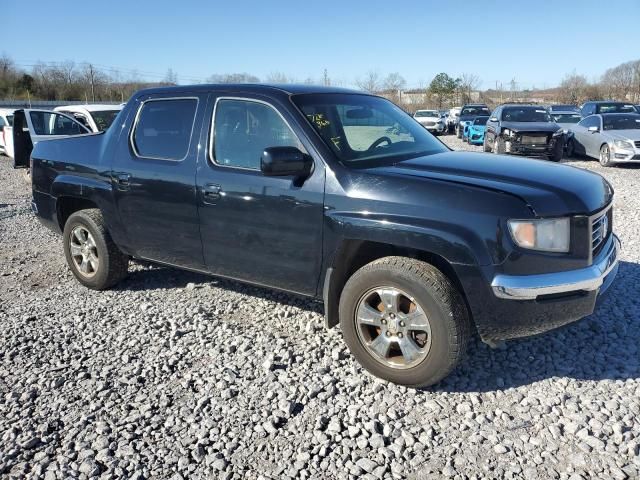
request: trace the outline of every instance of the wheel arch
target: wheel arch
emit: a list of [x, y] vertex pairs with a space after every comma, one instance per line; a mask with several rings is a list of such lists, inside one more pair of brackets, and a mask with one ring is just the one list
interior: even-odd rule
[[325, 274], [322, 287], [325, 317], [325, 326], [330, 329], [339, 323], [339, 313], [338, 309], [341, 293], [346, 282], [356, 271], [365, 265], [377, 259], [389, 256], [400, 256], [417, 259], [430, 264], [439, 269], [452, 283], [458, 290], [463, 298], [470, 317], [472, 313], [462, 284], [452, 262], [436, 251], [389, 243], [375, 241], [352, 239], [344, 239], [337, 249]]

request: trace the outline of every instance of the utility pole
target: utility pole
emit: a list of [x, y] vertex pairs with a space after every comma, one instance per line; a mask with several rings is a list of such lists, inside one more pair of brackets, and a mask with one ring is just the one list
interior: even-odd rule
[[92, 102], [95, 102], [95, 72], [93, 67], [92, 64], [88, 64], [89, 72], [89, 76], [91, 87]]

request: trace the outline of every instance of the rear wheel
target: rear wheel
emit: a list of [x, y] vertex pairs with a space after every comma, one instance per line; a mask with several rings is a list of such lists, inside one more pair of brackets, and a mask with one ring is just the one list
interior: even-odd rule
[[87, 209], [73, 213], [66, 222], [63, 234], [63, 244], [66, 260], [72, 272], [81, 284], [89, 288], [97, 290], [107, 289], [126, 277], [128, 269], [128, 257], [121, 252], [111, 238], [105, 226], [101, 212], [97, 209]]
[[446, 276], [432, 265], [418, 260], [402, 257], [385, 257], [362, 267], [346, 283], [340, 298], [340, 322], [345, 341], [355, 358], [373, 375], [400, 384], [417, 387], [435, 384], [448, 375], [459, 362], [465, 353], [470, 333], [470, 323], [464, 301], [459, 293]]

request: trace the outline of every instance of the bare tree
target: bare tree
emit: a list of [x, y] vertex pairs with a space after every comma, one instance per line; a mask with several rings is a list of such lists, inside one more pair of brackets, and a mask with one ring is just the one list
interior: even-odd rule
[[470, 73], [463, 73], [459, 78], [459, 86], [462, 98], [462, 103], [467, 103], [472, 101], [472, 92], [476, 90], [480, 87], [481, 81], [480, 77], [474, 74]]
[[360, 89], [371, 93], [375, 93], [379, 91], [382, 87], [382, 83], [380, 75], [377, 71], [373, 70], [368, 72], [361, 78], [356, 79], [356, 84]]
[[586, 77], [578, 74], [574, 71], [573, 73], [566, 75], [560, 84], [559, 88], [561, 101], [574, 104], [578, 104], [587, 98], [585, 94], [588, 84]]
[[282, 84], [295, 83], [295, 79], [286, 75], [282, 72], [272, 72], [267, 75], [266, 81], [269, 83], [278, 84]]

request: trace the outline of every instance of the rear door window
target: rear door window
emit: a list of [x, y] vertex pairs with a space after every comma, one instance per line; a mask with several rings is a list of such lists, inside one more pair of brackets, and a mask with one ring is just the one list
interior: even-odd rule
[[145, 101], [139, 109], [131, 138], [132, 146], [135, 154], [139, 157], [156, 159], [180, 161], [186, 157], [189, 150], [198, 102], [198, 98], [175, 98], [171, 99], [154, 99]]

